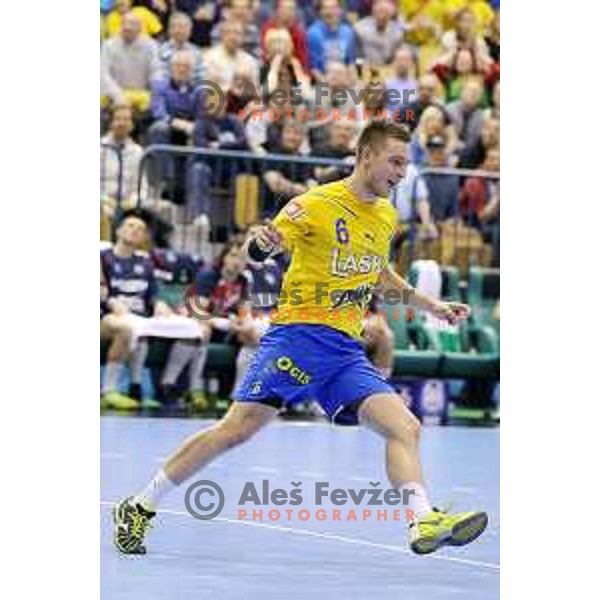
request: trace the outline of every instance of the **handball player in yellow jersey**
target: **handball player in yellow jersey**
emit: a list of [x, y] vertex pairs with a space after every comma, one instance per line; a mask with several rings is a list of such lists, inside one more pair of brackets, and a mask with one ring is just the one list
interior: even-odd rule
[[489, 521], [486, 512], [446, 513], [433, 508], [424, 486], [419, 454], [420, 425], [403, 400], [377, 369], [369, 362], [359, 341], [364, 312], [375, 286], [392, 289], [404, 304], [427, 311], [453, 325], [469, 317], [469, 307], [463, 304], [438, 301], [417, 292], [388, 266], [389, 245], [395, 230], [396, 216], [386, 196], [405, 174], [410, 136], [407, 129], [399, 123], [374, 121], [366, 125], [357, 141], [356, 164], [353, 173], [344, 180], [316, 187], [290, 201], [270, 224], [264, 227], [246, 245], [250, 260], [261, 261], [283, 247], [291, 256], [275, 314], [243, 381], [234, 392], [232, 405], [222, 420], [185, 440], [141, 492], [120, 502], [114, 509], [116, 546], [122, 553], [145, 554], [144, 538], [161, 498], [221, 454], [247, 440], [275, 418], [280, 407], [309, 399], [316, 400], [334, 423], [364, 424], [382, 436], [386, 444], [386, 468], [391, 485], [401, 492], [405, 506], [415, 517], [408, 530], [410, 549], [419, 554], [431, 553], [442, 546], [463, 546], [481, 535]]

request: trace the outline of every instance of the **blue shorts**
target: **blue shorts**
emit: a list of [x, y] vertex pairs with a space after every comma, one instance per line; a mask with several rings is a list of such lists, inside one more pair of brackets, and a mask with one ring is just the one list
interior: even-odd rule
[[308, 400], [316, 400], [331, 420], [340, 424], [357, 424], [357, 410], [363, 400], [374, 393], [396, 393], [379, 371], [369, 361], [361, 344], [351, 337], [333, 328], [323, 325], [288, 324], [284, 325], [272, 325], [261, 340], [259, 349], [243, 380], [233, 394], [233, 400], [241, 402], [258, 402], [274, 406], [291, 405]]

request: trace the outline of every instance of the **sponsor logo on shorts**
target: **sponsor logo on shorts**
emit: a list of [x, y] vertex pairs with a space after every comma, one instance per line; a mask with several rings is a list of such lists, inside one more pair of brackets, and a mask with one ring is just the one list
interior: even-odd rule
[[286, 372], [295, 380], [302, 385], [309, 384], [312, 378], [308, 373], [297, 366], [289, 356], [280, 356], [275, 362], [276, 367], [282, 372]]

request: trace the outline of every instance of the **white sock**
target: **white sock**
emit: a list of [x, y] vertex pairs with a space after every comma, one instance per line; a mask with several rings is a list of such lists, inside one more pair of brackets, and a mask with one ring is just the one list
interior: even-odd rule
[[105, 366], [104, 375], [104, 379], [102, 388], [102, 392], [105, 393], [117, 390], [119, 374], [121, 366], [121, 362], [116, 362], [107, 362]]
[[178, 486], [169, 479], [161, 468], [141, 493], [135, 496], [135, 502], [141, 504], [144, 509], [155, 512], [159, 501], [170, 492]]
[[429, 513], [433, 510], [424, 487], [420, 484], [416, 482], [406, 482], [399, 487], [398, 489], [402, 495], [402, 505], [405, 510], [412, 510], [416, 519], [420, 519]]

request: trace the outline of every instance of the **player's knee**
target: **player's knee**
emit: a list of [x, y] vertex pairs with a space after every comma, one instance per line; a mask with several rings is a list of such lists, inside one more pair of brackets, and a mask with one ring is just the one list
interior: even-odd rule
[[407, 440], [414, 443], [418, 443], [420, 438], [421, 432], [421, 424], [417, 417], [411, 412], [407, 409], [405, 413], [405, 417], [403, 421], [402, 428], [402, 436]]

